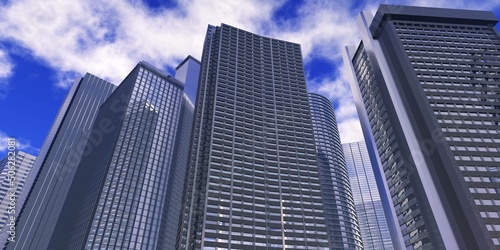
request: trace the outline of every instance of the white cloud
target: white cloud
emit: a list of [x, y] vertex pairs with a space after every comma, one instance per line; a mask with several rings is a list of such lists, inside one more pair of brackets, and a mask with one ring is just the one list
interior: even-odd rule
[[[340, 70], [336, 73], [337, 77], [333, 78], [313, 79], [308, 81], [311, 87], [310, 88], [311, 91], [322, 95], [330, 99], [336, 104], [334, 108], [335, 110], [336, 119], [339, 124], [350, 121], [358, 119], [356, 107], [353, 99], [352, 94], [346, 74], [344, 70]], [[341, 132], [341, 137], [345, 136]]]
[[6, 152], [8, 148], [8, 139], [11, 138], [15, 138], [16, 142], [16, 150], [24, 151], [24, 152], [36, 155], [37, 154], [38, 154], [39, 149], [31, 145], [30, 141], [13, 137], [12, 137], [8, 135], [4, 132], [0, 131], [0, 153], [3, 153], [2, 154]]
[[285, 21], [283, 26], [278, 27], [274, 26], [274, 28], [271, 32], [271, 36], [290, 41], [300, 43], [305, 61], [307, 62], [313, 57], [321, 57], [329, 60], [338, 61], [341, 57], [341, 48], [348, 44], [354, 44], [358, 39], [357, 29], [354, 27], [356, 16], [350, 9], [350, 2], [346, 1], [339, 3], [338, 1], [320, 0], [306, 0], [298, 11], [298, 18]]
[[358, 119], [356, 118], [351, 118], [338, 123], [338, 127], [342, 143], [349, 143], [353, 142], [364, 141], [364, 139], [360, 123]]
[[335, 79], [322, 79], [319, 83], [316, 79], [308, 82], [316, 87], [311, 88], [311, 91], [322, 95], [334, 101], [336, 105], [334, 106], [335, 114], [342, 142], [353, 142], [362, 140], [361, 128], [359, 124], [356, 108], [348, 82], [345, 78], [343, 73]]
[[7, 54], [4, 50], [0, 49], [0, 79], [10, 77], [13, 72], [13, 68], [14, 66]]
[[[0, 40], [8, 40], [31, 52], [32, 56], [56, 70], [54, 85], [63, 88], [70, 86], [76, 76], [89, 72], [118, 84], [139, 60], [145, 60], [160, 68], [173, 67], [185, 57], [190, 54], [200, 59], [205, 32], [208, 24], [218, 25], [222, 22], [253, 32], [301, 44], [304, 58], [306, 63], [315, 58], [327, 59], [336, 66], [338, 73], [332, 68], [332, 75], [323, 79], [312, 79], [313, 91], [325, 95], [337, 104], [336, 111], [339, 124], [343, 124], [357, 117], [349, 88], [342, 65], [340, 52], [345, 45], [357, 45], [359, 39], [356, 19], [360, 10], [368, 9], [375, 11], [379, 3], [371, 1], [365, 1], [353, 7], [351, 1], [305, 0], [298, 9], [296, 17], [275, 23], [272, 19], [273, 13], [287, 1], [247, 0], [243, 1], [223, 0], [177, 0], [175, 9], [149, 9], [140, 1], [101, 0], [95, 1], [77, 0], [73, 1], [51, 0], [44, 1], [30, 0], [20, 0], [0, 3]], [[379, 0], [385, 3], [426, 6], [480, 9], [490, 10], [498, 7], [498, 1], [470, 0], [397, 0], [391, 1]], [[6, 59], [5, 52], [0, 51], [0, 75], [10, 75], [12, 71], [12, 63]]]
[[[159, 67], [173, 67], [189, 54], [200, 59], [204, 35], [208, 24], [218, 25], [222, 22], [254, 32], [282, 39], [300, 43], [306, 62], [315, 57], [322, 57], [340, 64], [341, 48], [348, 44], [356, 44], [359, 38], [355, 21], [359, 10], [367, 8], [372, 9], [375, 4], [368, 1], [352, 10], [350, 1], [307, 0], [299, 7], [296, 18], [281, 21], [279, 26], [271, 20], [274, 11], [286, 1], [247, 0], [243, 1], [221, 0], [178, 0], [175, 9], [162, 9], [150, 10], [139, 1], [101, 0], [92, 2], [81, 0], [70, 1], [54, 0], [41, 1], [33, 0], [21, 0], [0, 4], [0, 39], [10, 40], [32, 52], [33, 56], [59, 72], [55, 86], [68, 87], [74, 81], [68, 77], [89, 72], [118, 84], [138, 61], [145, 60]], [[417, 4], [428, 6], [449, 6], [470, 7], [486, 9], [496, 5], [491, 1], [440, 1], [418, 0]], [[410, 4], [409, 0], [391, 1], [397, 3]]]
[[5, 93], [8, 89], [9, 84], [8, 80], [9, 78], [13, 73], [14, 64], [12, 62], [5, 51], [0, 48], [0, 99], [4, 99]]
[[87, 71], [118, 84], [139, 60], [145, 60], [159, 67], [174, 66], [189, 54], [200, 58], [204, 36], [208, 24], [218, 25], [223, 22], [251, 31], [257, 32], [264, 21], [270, 19], [273, 10], [280, 2], [259, 0], [235, 2], [230, 0], [220, 1], [201, 0], [189, 1], [185, 0], [179, 1], [177, 9], [163, 9], [153, 12], [139, 2], [132, 2], [115, 0], [107, 1], [71, 1], [51, 0], [45, 1], [22, 0], [11, 2], [0, 7], [0, 39], [8, 39], [31, 51], [34, 57], [59, 71], [56, 86], [68, 87], [74, 79], [66, 79], [68, 75], [83, 74]]

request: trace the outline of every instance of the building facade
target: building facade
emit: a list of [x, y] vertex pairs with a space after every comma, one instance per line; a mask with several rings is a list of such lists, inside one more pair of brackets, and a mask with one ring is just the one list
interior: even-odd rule
[[329, 245], [312, 127], [302, 61], [300, 45], [257, 35], [223, 24], [219, 27], [209, 26], [204, 44], [195, 112], [192, 146], [184, 196], [178, 238], [177, 249], [252, 249], [256, 248], [277, 249], [328, 249]]
[[[36, 156], [20, 151], [11, 151], [16, 153], [15, 160], [10, 161], [16, 163], [13, 167], [8, 165], [9, 160], [9, 156], [7, 156], [0, 161], [0, 238], [0, 242], [4, 242], [10, 238], [15, 241], [19, 238], [15, 234], [15, 230], [10, 230], [9, 224], [13, 222], [12, 217], [17, 218], [25, 201], [20, 199], [21, 193], [29, 191], [33, 183], [28, 181], [29, 177], [33, 173], [32, 171]], [[9, 233], [14, 231], [14, 234]]]
[[309, 93], [309, 101], [316, 148], [317, 152], [317, 159], [320, 176], [321, 185], [325, 208], [326, 222], [328, 228], [330, 243], [330, 249], [363, 249], [363, 245], [361, 239], [361, 235], [356, 214], [354, 201], [341, 143], [334, 112], [334, 108], [330, 100], [323, 96], [313, 93]]
[[76, 79], [69, 91], [62, 105], [40, 150], [27, 183], [34, 183], [28, 192], [22, 192], [19, 198], [26, 201], [17, 222], [16, 234], [18, 240], [14, 242], [7, 242], [8, 249], [47, 249], [50, 238], [55, 227], [56, 221], [73, 180], [76, 169], [84, 152], [84, 148], [93, 122], [97, 114], [99, 107], [117, 86], [90, 74], [86, 74], [84, 77]]
[[188, 98], [192, 101], [196, 101], [197, 88], [198, 84], [200, 68], [200, 61], [189, 55], [175, 68], [176, 72], [175, 73], [175, 78], [184, 83], [185, 86], [184, 91]]
[[353, 197], [363, 244], [365, 249], [394, 249], [386, 218], [371, 163], [367, 148], [365, 142], [357, 142], [342, 144], [346, 165], [350, 180]]
[[[145, 62], [140, 62], [102, 105], [93, 124], [92, 130], [100, 137], [90, 137], [87, 144], [90, 152], [82, 158], [53, 234], [50, 239], [49, 249], [173, 249], [175, 241], [171, 238], [176, 229], [180, 206], [181, 191], [185, 174], [188, 143], [190, 136], [193, 106], [183, 95], [183, 83], [163, 73]], [[91, 141], [100, 139], [98, 144]]]
[[379, 167], [376, 173], [384, 184], [392, 208], [385, 210], [392, 215], [399, 230], [397, 241], [400, 247], [429, 249], [494, 249], [500, 247], [500, 181], [500, 156], [500, 115], [500, 77], [500, 51], [496, 48], [500, 43], [500, 38], [495, 27], [497, 20], [493, 12], [381, 5], [374, 17], [365, 12], [359, 19], [362, 41], [357, 48], [346, 49], [345, 61], [352, 73], [351, 84], [368, 147]]

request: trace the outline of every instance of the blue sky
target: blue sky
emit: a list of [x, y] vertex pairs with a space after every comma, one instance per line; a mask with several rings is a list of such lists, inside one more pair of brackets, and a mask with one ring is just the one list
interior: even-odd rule
[[68, 90], [75, 78], [89, 72], [118, 85], [138, 61], [145, 60], [173, 75], [173, 70], [188, 54], [200, 59], [203, 39], [208, 24], [219, 25], [221, 22], [259, 34], [299, 43], [302, 47], [309, 90], [329, 97], [335, 106], [342, 142], [363, 140], [353, 101], [343, 68], [340, 50], [346, 45], [356, 45], [359, 39], [355, 20], [360, 10], [370, 10], [374, 13], [379, 3], [489, 10], [493, 11], [500, 17], [500, 2], [492, 0], [422, 0], [366, 1], [292, 0], [267, 1], [263, 0], [172, 0], [124, 1], [112, 0], [104, 1], [22, 0], [10, 1], [0, 0], [0, 115], [0, 155], [5, 154], [7, 137], [16, 137], [21, 150], [37, 154]]

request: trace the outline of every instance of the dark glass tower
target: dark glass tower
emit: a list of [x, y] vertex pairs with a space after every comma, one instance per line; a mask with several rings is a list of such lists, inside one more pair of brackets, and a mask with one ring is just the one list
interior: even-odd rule
[[209, 26], [206, 37], [201, 63], [200, 83], [198, 87], [190, 163], [186, 180], [185, 201], [180, 222], [177, 249], [230, 249], [252, 248], [281, 249], [289, 248], [308, 249], [328, 249], [328, 239], [311, 120], [303, 68], [300, 45], [257, 35], [223, 24], [219, 27]]
[[349, 175], [359, 226], [365, 249], [374, 249], [387, 250], [394, 249], [388, 227], [386, 218], [373, 171], [367, 148], [365, 142], [355, 142], [351, 143], [342, 144], [347, 168]]
[[326, 219], [329, 235], [331, 249], [363, 249], [358, 223], [356, 216], [355, 207], [350, 185], [349, 176], [347, 170], [333, 107], [332, 102], [325, 97], [314, 93], [309, 93], [309, 101], [316, 148], [318, 165], [325, 208]]
[[175, 242], [174, 238], [180, 206], [180, 192], [185, 172], [188, 145], [193, 108], [183, 95], [183, 84], [142, 61], [131, 72], [114, 92], [102, 105], [94, 122], [91, 135], [86, 146], [87, 150], [79, 165], [61, 214], [57, 221], [57, 225], [50, 239], [49, 249], [173, 249]]
[[56, 221], [74, 177], [75, 171], [84, 152], [84, 148], [99, 107], [113, 91], [116, 86], [97, 77], [87, 73], [85, 77], [77, 79], [69, 91], [40, 150], [39, 156], [35, 162], [30, 176], [27, 181], [33, 183], [31, 191], [21, 193], [19, 199], [25, 199], [26, 201], [19, 217], [16, 230], [17, 238], [16, 242], [8, 242], [8, 249], [47, 249], [49, 240], [55, 227]]
[[352, 86], [368, 147], [380, 168], [376, 174], [380, 176], [392, 204], [392, 213], [399, 228], [400, 247], [431, 249], [492, 249], [500, 247], [500, 132], [500, 50], [500, 37], [495, 27], [497, 20], [492, 12], [381, 5], [374, 18], [368, 13], [362, 14], [359, 21], [361, 29], [362, 41], [357, 49], [347, 49], [345, 59], [352, 72]]

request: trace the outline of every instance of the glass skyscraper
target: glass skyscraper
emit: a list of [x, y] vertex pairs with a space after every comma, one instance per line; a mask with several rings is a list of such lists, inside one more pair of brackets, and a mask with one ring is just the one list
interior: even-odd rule
[[342, 144], [346, 164], [349, 175], [359, 226], [365, 249], [394, 249], [388, 227], [382, 203], [373, 171], [367, 148], [365, 142], [355, 142], [351, 143]]
[[200, 68], [200, 61], [189, 55], [175, 68], [176, 72], [175, 73], [175, 78], [179, 80], [185, 84], [185, 86], [190, 86], [184, 88], [184, 92], [191, 101], [195, 101], [197, 92], [198, 80]]
[[[6, 225], [11, 221], [10, 217], [17, 218], [23, 205], [25, 200], [21, 198], [21, 194], [29, 191], [33, 183], [27, 180], [33, 173], [32, 171], [36, 156], [20, 151], [15, 151], [16, 154], [15, 159], [14, 171], [8, 164], [8, 155], [0, 161], [0, 238], [1, 242], [5, 242], [11, 235], [8, 231], [12, 231], [15, 233], [17, 230], [10, 230], [10, 226]], [[18, 236], [14, 235], [13, 240], [18, 240]], [[10, 199], [14, 196], [14, 200]], [[11, 208], [15, 206], [15, 210]]]
[[49, 249], [173, 249], [174, 245], [181, 200], [181, 188], [184, 180], [193, 111], [192, 105], [183, 94], [183, 83], [165, 74], [144, 62], [140, 62], [102, 105], [93, 124], [92, 131], [86, 146], [87, 151], [80, 163], [55, 229], [50, 239]]
[[300, 45], [258, 35], [223, 24], [219, 27], [209, 26], [204, 44], [195, 112], [192, 146], [184, 196], [184, 203], [176, 249], [246, 249], [252, 248], [281, 249], [328, 249], [329, 246], [314, 139], [303, 67]]
[[75, 171], [84, 152], [83, 148], [87, 142], [87, 137], [97, 114], [99, 107], [117, 86], [88, 73], [83, 77], [76, 79], [69, 91], [50, 129], [32, 169], [32, 173], [26, 182], [33, 183], [30, 191], [21, 193], [19, 199], [26, 201], [17, 221], [16, 233], [17, 237], [16, 242], [8, 242], [8, 249], [46, 249], [69, 189], [74, 177]]
[[309, 93], [309, 101], [316, 148], [317, 152], [317, 159], [320, 176], [321, 186], [325, 208], [326, 222], [328, 229], [330, 241], [330, 249], [363, 249], [360, 232], [356, 215], [354, 202], [347, 170], [339, 134], [333, 106], [330, 100], [323, 96], [313, 93]]
[[500, 247], [500, 125], [500, 52], [497, 48], [500, 44], [500, 37], [494, 26], [498, 21], [493, 12], [381, 5], [374, 17], [365, 12], [359, 19], [362, 41], [358, 47], [346, 49], [345, 61], [352, 73], [351, 84], [366, 140], [372, 159], [379, 167], [375, 174], [379, 176], [390, 197], [386, 202], [393, 205], [386, 211], [392, 215], [399, 234], [395, 242], [400, 247], [430, 249], [494, 249]]

